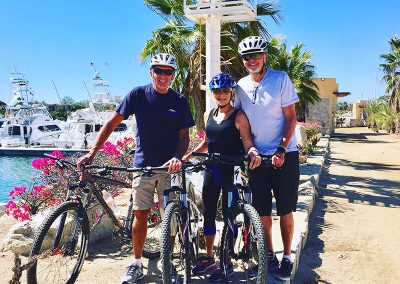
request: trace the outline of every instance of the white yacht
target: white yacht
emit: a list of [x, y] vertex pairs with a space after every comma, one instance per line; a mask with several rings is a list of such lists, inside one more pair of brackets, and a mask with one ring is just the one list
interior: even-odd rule
[[29, 82], [22, 73], [15, 71], [11, 73], [12, 92], [10, 101], [7, 106], [3, 122], [0, 129], [0, 147], [37, 146], [54, 146], [54, 142], [63, 131], [61, 127], [61, 121], [53, 120], [50, 114], [45, 106], [37, 102], [33, 101], [34, 92], [29, 86]]
[[[117, 104], [114, 100], [108, 89], [109, 85], [108, 81], [102, 79], [99, 72], [95, 70], [95, 74], [91, 82], [92, 88], [90, 102], [88, 108], [77, 110], [69, 115], [64, 125], [65, 132], [61, 134], [55, 143], [56, 146], [60, 148], [79, 148], [77, 149], [91, 148], [94, 144], [99, 131], [103, 124], [111, 115]], [[128, 136], [132, 136], [134, 131], [135, 123], [134, 119], [132, 118], [123, 121], [114, 131], [107, 140], [113, 143]]]

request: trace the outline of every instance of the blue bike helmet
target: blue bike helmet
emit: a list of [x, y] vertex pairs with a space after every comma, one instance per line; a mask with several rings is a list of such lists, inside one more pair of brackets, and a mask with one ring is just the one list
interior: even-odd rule
[[228, 88], [234, 88], [236, 85], [236, 83], [232, 76], [226, 73], [220, 73], [216, 75], [210, 80], [209, 87], [212, 92], [213, 89]]

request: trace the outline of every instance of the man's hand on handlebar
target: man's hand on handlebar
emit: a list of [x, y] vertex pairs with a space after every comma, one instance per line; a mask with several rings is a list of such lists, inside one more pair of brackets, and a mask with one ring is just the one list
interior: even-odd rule
[[167, 166], [169, 167], [168, 171], [169, 173], [172, 172], [178, 171], [182, 166], [182, 161], [175, 157], [173, 157], [162, 166]]
[[89, 153], [87, 154], [83, 156], [82, 156], [77, 160], [76, 165], [78, 169], [78, 170], [82, 170], [81, 167], [81, 165], [86, 164], [91, 164], [93, 162], [94, 156], [91, 154]]

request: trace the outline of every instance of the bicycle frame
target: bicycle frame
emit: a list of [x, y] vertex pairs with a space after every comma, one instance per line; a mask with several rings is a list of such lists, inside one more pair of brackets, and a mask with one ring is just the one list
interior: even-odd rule
[[[264, 231], [260, 220], [258, 214], [251, 205], [252, 201], [252, 196], [250, 187], [244, 185], [241, 176], [241, 165], [250, 158], [242, 156], [225, 155], [217, 153], [193, 153], [194, 156], [206, 157], [204, 163], [210, 165], [219, 164], [232, 165], [234, 168], [234, 178], [232, 183], [228, 188], [228, 195], [226, 223], [224, 227], [222, 239], [223, 243], [220, 250], [220, 256], [221, 260], [220, 264], [223, 272], [223, 283], [229, 283], [228, 275], [229, 271], [228, 265], [229, 259], [241, 260], [247, 262], [251, 260], [254, 255], [252, 251], [254, 240], [257, 244], [258, 255], [262, 260], [262, 264], [266, 261], [264, 253]], [[269, 157], [262, 156], [263, 166], [269, 165], [271, 161]], [[243, 220], [236, 220], [238, 215], [243, 215]], [[236, 236], [236, 230], [238, 232], [240, 227], [241, 234]], [[233, 192], [237, 192], [237, 200]], [[236, 240], [241, 240], [237, 246]], [[258, 279], [258, 281], [265, 281], [265, 279], [262, 280]], [[238, 251], [234, 250], [236, 246]], [[259, 251], [259, 245], [261, 249]]]
[[[69, 185], [67, 196], [65, 201], [73, 201], [78, 203], [78, 216], [84, 216], [84, 212], [88, 210], [89, 202], [92, 196], [92, 194], [99, 203], [99, 204], [112, 221], [115, 230], [118, 234], [119, 237], [130, 240], [130, 225], [133, 214], [132, 206], [133, 207], [132, 197], [131, 195], [127, 214], [122, 224], [113, 211], [106, 202], [100, 189], [96, 186], [95, 182], [100, 182], [112, 185], [130, 187], [130, 185], [123, 181], [88, 172], [87, 169], [97, 169], [102, 170], [105, 175], [109, 171], [141, 172], [145, 174], [152, 174], [153, 171], [160, 170], [165, 171], [169, 167], [156, 167], [134, 168], [113, 167], [90, 166], [82, 165], [85, 170], [79, 173], [80, 180], [78, 183]], [[78, 217], [73, 231], [72, 240], [71, 239], [69, 250], [72, 253], [75, 249], [77, 241], [77, 236], [79, 235], [81, 227], [82, 217]], [[54, 244], [54, 249], [58, 246], [60, 241], [61, 235], [64, 229], [66, 215], [62, 215], [60, 222], [60, 225], [57, 231]], [[44, 155], [55, 160], [62, 166], [64, 162], [70, 166], [74, 165], [67, 161], [62, 160], [54, 156], [46, 154]], [[82, 194], [82, 198], [73, 193], [77, 188], [81, 189]], [[125, 229], [121, 231], [120, 229]]]

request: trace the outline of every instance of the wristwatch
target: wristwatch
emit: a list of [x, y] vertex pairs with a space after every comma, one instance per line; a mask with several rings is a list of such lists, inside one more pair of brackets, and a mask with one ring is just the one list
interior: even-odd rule
[[286, 152], [286, 148], [284, 146], [280, 145], [279, 145], [276, 150], [277, 153], [280, 153], [283, 154], [281, 153], [285, 154]]

